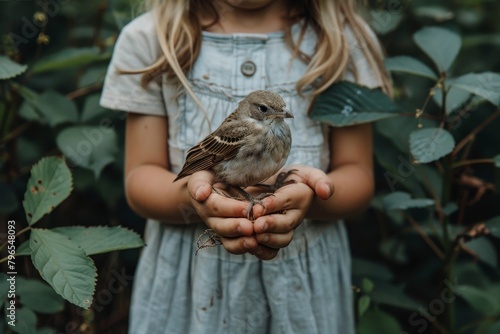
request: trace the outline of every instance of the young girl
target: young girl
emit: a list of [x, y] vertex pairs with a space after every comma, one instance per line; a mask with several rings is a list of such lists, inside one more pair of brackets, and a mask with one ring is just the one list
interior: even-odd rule
[[[354, 324], [348, 241], [342, 218], [358, 213], [369, 205], [373, 191], [371, 126], [363, 125], [341, 128], [328, 128], [308, 118], [308, 111], [315, 97], [335, 81], [350, 80], [367, 86], [389, 88], [376, 38], [356, 12], [354, 0], [318, 1], [224, 0], [164, 0], [153, 2], [149, 11], [134, 20], [124, 28], [117, 42], [106, 80], [101, 102], [104, 107], [127, 111], [125, 176], [126, 196], [131, 207], [139, 214], [147, 218], [146, 242], [137, 271], [131, 309], [130, 333], [354, 333]], [[172, 182], [182, 167], [187, 150], [215, 129], [235, 108], [240, 100], [253, 90], [270, 90], [281, 95], [295, 118], [287, 121], [292, 131], [292, 147], [285, 170], [297, 169], [291, 178], [298, 182], [281, 188], [254, 208], [255, 221], [247, 220], [246, 202], [224, 197], [212, 191], [213, 175], [209, 172], [198, 172], [177, 182]], [[208, 227], [221, 235], [223, 247], [205, 248], [195, 255], [197, 237]]]

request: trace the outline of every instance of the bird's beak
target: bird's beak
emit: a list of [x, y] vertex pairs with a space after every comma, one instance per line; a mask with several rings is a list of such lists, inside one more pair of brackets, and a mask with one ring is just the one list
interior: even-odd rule
[[277, 115], [278, 117], [287, 118], [294, 118], [294, 116], [287, 108], [283, 108], [281, 113]]

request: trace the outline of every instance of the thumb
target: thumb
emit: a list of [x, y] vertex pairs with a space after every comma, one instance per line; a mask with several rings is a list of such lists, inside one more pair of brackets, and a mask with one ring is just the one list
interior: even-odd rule
[[192, 198], [200, 202], [205, 201], [210, 195], [212, 191], [212, 185], [214, 182], [214, 178], [213, 174], [207, 171], [202, 171], [194, 173], [190, 176], [187, 184], [189, 193]]

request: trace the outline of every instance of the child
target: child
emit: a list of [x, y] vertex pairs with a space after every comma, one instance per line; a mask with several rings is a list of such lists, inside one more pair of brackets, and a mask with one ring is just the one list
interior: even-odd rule
[[[314, 1], [257, 0], [253, 1], [164, 0], [151, 4], [151, 10], [137, 18], [124, 28], [117, 42], [105, 83], [101, 104], [105, 107], [129, 112], [126, 127], [125, 189], [128, 202], [137, 213], [147, 218], [146, 242], [137, 271], [131, 309], [130, 333], [354, 333], [354, 325], [348, 241], [342, 218], [359, 212], [369, 205], [373, 191], [371, 126], [363, 125], [332, 129], [313, 121], [306, 116], [314, 98], [336, 80], [351, 80], [367, 86], [389, 88], [388, 79], [383, 69], [381, 53], [375, 38], [355, 10], [354, 0]], [[254, 206], [254, 222], [247, 219], [246, 202], [224, 197], [212, 191], [213, 175], [209, 172], [198, 172], [177, 182], [172, 182], [182, 167], [187, 150], [216, 128], [235, 108], [240, 100], [253, 90], [270, 90], [281, 95], [295, 118], [287, 121], [292, 131], [292, 147], [285, 170], [297, 169], [291, 178], [298, 182], [279, 189], [274, 195], [263, 199], [265, 209], [259, 205]], [[223, 247], [205, 248], [194, 257], [197, 239], [208, 227], [221, 235]]]

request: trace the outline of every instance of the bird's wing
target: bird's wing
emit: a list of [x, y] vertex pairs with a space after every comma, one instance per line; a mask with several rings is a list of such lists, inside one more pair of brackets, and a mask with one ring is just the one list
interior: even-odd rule
[[244, 136], [234, 136], [234, 134], [226, 135], [222, 135], [221, 131], [217, 131], [207, 137], [200, 143], [189, 150], [187, 154], [186, 161], [180, 173], [174, 181], [192, 174], [198, 171], [210, 169], [221, 161], [233, 158], [237, 153], [243, 142]]

